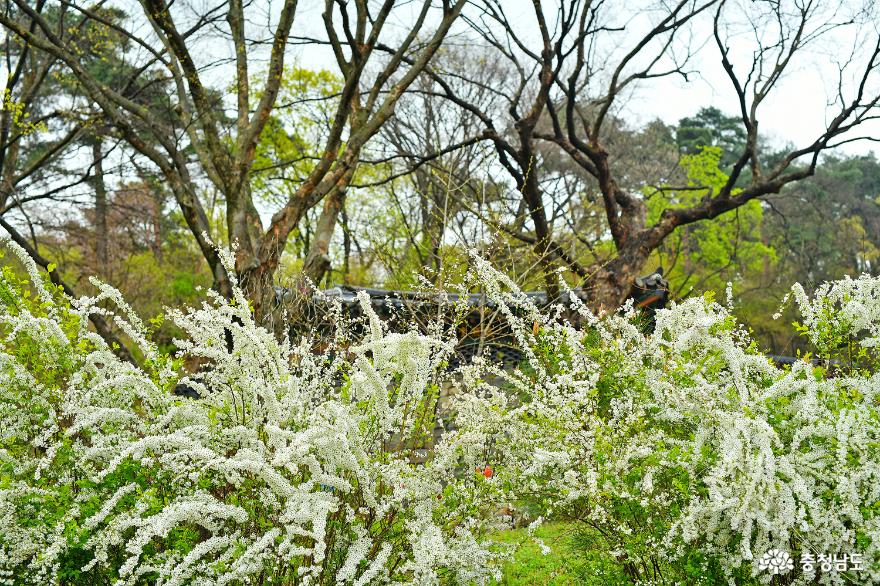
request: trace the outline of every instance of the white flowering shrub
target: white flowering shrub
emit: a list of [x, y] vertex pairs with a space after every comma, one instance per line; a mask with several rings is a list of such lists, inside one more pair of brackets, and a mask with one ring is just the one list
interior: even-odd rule
[[798, 283], [792, 289], [792, 295], [802, 316], [802, 321], [796, 325], [797, 329], [810, 340], [817, 355], [827, 361], [837, 361], [846, 371], [867, 373], [880, 367], [880, 279], [863, 275], [855, 279], [848, 277], [836, 282], [822, 284], [811, 299]]
[[[573, 345], [571, 328], [560, 324], [547, 329], [555, 340], [564, 340], [561, 355], [586, 353], [584, 371], [597, 372], [580, 408], [593, 414], [582, 455], [574, 468], [584, 492], [567, 510], [592, 529], [593, 547], [605, 548], [626, 580], [641, 583], [770, 583], [773, 576], [759, 567], [760, 556], [773, 548], [788, 552], [797, 560], [804, 556], [857, 554], [862, 561], [860, 571], [821, 570], [818, 562], [807, 572], [798, 567], [774, 583], [879, 583], [880, 550], [880, 373], [864, 368], [814, 366], [806, 360], [781, 369], [760, 353], [726, 307], [702, 299], [691, 299], [658, 313], [655, 333], [646, 336], [621, 315], [593, 322]], [[860, 361], [874, 348], [880, 318], [876, 293], [880, 279], [865, 277], [824, 286], [813, 299], [797, 295], [811, 341], [845, 338], [861, 349], [850, 354]], [[844, 311], [824, 311], [821, 324], [811, 320], [811, 308], [839, 307], [843, 299]], [[560, 376], [572, 374], [573, 362], [560, 363]]]
[[[313, 354], [307, 341], [291, 347], [254, 323], [239, 290], [232, 304], [214, 295], [199, 308], [169, 311], [168, 315], [185, 334], [177, 357], [163, 356], [150, 341], [147, 329], [113, 289], [97, 283], [101, 295], [67, 303], [45, 286], [30, 260], [12, 245], [30, 271], [38, 299], [32, 301], [8, 270], [0, 278], [0, 528], [0, 582], [11, 584], [246, 584], [484, 583], [497, 572], [497, 555], [482, 538], [485, 526], [496, 522], [500, 491], [474, 467], [483, 466], [486, 439], [463, 425], [434, 445], [428, 462], [418, 463], [425, 445], [431, 443], [447, 344], [415, 333], [388, 333], [372, 313], [366, 336], [354, 341], [340, 328], [335, 356]], [[103, 341], [86, 328], [86, 316], [100, 310], [137, 343], [144, 367], [119, 360]], [[196, 374], [179, 380], [179, 361], [185, 357], [208, 364]], [[201, 400], [176, 397], [170, 390], [181, 381], [200, 391]]]
[[[524, 490], [506, 495], [541, 514], [573, 517], [591, 530], [584, 532], [594, 550], [608, 553], [585, 580], [597, 583], [693, 584], [704, 583], [872, 584], [880, 582], [880, 378], [873, 355], [880, 319], [880, 279], [866, 276], [825, 285], [811, 298], [794, 288], [803, 323], [799, 329], [814, 343], [818, 364], [804, 360], [780, 368], [761, 352], [727, 307], [703, 298], [690, 299], [658, 313], [654, 333], [644, 334], [631, 310], [599, 319], [574, 299], [570, 308], [541, 313], [501, 275], [476, 258], [477, 270], [491, 300], [524, 311], [507, 313], [528, 361], [517, 370], [496, 373], [521, 401], [490, 410], [477, 396], [470, 399], [486, 427], [498, 430], [499, 454], [523, 454], [527, 460], [506, 457], [501, 472], [511, 478], [526, 472], [531, 478], [516, 480]], [[822, 570], [818, 562], [804, 572], [797, 561], [805, 557], [854, 555], [862, 562], [858, 570]], [[760, 567], [760, 557], [773, 548], [790, 553], [796, 562], [794, 571], [775, 577]], [[831, 340], [847, 340], [847, 352], [829, 363]], [[567, 314], [581, 323], [575, 329], [564, 318]]]
[[[231, 302], [209, 293], [201, 308], [169, 309], [166, 316], [183, 332], [174, 357], [163, 354], [150, 340], [150, 332], [114, 289], [96, 282], [98, 296], [69, 301], [46, 284], [20, 249], [7, 244], [31, 272], [25, 284], [6, 269], [0, 276], [0, 581], [9, 584], [472, 584], [497, 579], [504, 551], [491, 543], [491, 530], [511, 515], [537, 524], [549, 517], [576, 518], [601, 555], [587, 583], [875, 583], [880, 581], [880, 418], [877, 411], [880, 382], [872, 358], [880, 326], [879, 280], [866, 277], [827, 285], [813, 299], [794, 289], [805, 332], [822, 358], [845, 339], [859, 367], [802, 362], [779, 368], [761, 354], [726, 306], [695, 298], [658, 313], [654, 334], [642, 333], [629, 310], [599, 318], [572, 297], [571, 306], [540, 310], [504, 276], [477, 257], [465, 287], [478, 285], [505, 316], [525, 361], [514, 370], [479, 359], [452, 372], [447, 366], [453, 338], [387, 331], [364, 297], [365, 328], [349, 323], [338, 309], [335, 342], [317, 354], [312, 340], [282, 341], [254, 323], [240, 290]], [[864, 563], [860, 572], [793, 571], [773, 579], [757, 561], [771, 548], [801, 555], [859, 553]], [[86, 325], [90, 312], [100, 312], [137, 345], [140, 367], [121, 360]], [[455, 389], [446, 432], [438, 434], [440, 388]], [[197, 400], [175, 396], [171, 390], [181, 382], [200, 392]], [[182, 361], [201, 363], [196, 373], [185, 374]]]

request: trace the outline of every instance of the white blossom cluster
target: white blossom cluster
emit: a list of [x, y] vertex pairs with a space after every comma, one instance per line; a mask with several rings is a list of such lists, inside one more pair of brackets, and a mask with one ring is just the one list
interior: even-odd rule
[[[873, 562], [857, 574], [795, 572], [786, 584], [877, 583], [880, 579], [880, 418], [880, 373], [830, 376], [804, 359], [783, 370], [758, 351], [724, 306], [693, 299], [659, 312], [655, 331], [651, 337], [633, 333], [627, 324], [619, 324], [613, 353], [614, 370], [602, 373], [621, 382], [613, 400], [613, 412], [598, 425], [596, 452], [613, 456], [596, 461], [600, 487], [587, 501], [591, 521], [617, 538], [620, 559], [692, 560], [699, 553], [703, 575], [714, 575], [732, 584], [750, 581], [769, 583], [772, 576], [758, 568], [759, 557], [771, 549], [807, 554], [827, 551], [856, 553]], [[880, 279], [860, 278], [858, 290], [851, 280], [826, 286], [819, 294], [836, 299], [844, 289], [848, 305], [865, 308], [875, 306]], [[822, 326], [832, 328], [855, 327], [854, 334], [873, 335], [880, 323], [880, 313], [874, 311], [854, 320], [846, 311]]]
[[[496, 579], [506, 551], [489, 538], [504, 516], [519, 515], [533, 521], [528, 534], [544, 519], [568, 514], [602, 534], [609, 555], [634, 581], [657, 582], [661, 567], [694, 569], [673, 579], [682, 583], [770, 581], [757, 564], [767, 550], [858, 553], [866, 562], [861, 574], [798, 574], [792, 583], [877, 583], [880, 557], [880, 374], [858, 370], [833, 376], [805, 361], [780, 369], [760, 353], [727, 308], [698, 298], [658, 312], [655, 331], [648, 336], [635, 325], [632, 309], [597, 318], [573, 295], [569, 306], [540, 310], [506, 277], [477, 256], [465, 287], [478, 286], [505, 316], [525, 361], [513, 370], [479, 358], [451, 373], [446, 366], [454, 339], [388, 331], [362, 295], [365, 335], [338, 312], [336, 343], [318, 355], [311, 340], [285, 341], [255, 324], [240, 289], [231, 302], [211, 293], [199, 308], [169, 309], [167, 315], [183, 331], [176, 356], [165, 356], [150, 340], [149, 332], [114, 289], [97, 282], [98, 296], [66, 302], [45, 287], [27, 255], [6, 243], [29, 269], [36, 299], [0, 305], [0, 583], [241, 584], [472, 584]], [[879, 280], [864, 277], [826, 286], [814, 300], [794, 289], [808, 328], [846, 330], [869, 347], [880, 329]], [[89, 312], [100, 312], [137, 346], [141, 367], [121, 360], [86, 326]], [[448, 430], [437, 435], [441, 387], [454, 390]], [[198, 400], [176, 397], [170, 390], [181, 382], [199, 391]], [[179, 365], [184, 357], [204, 365], [186, 376]], [[15, 286], [0, 273], [0, 298]]]
[[831, 333], [841, 336], [851, 337], [859, 346], [872, 349], [880, 347], [880, 281], [867, 275], [862, 275], [856, 279], [846, 276], [841, 280], [820, 285], [811, 299], [800, 285], [796, 284], [792, 289], [792, 293], [798, 306], [807, 335], [814, 344], [820, 344], [824, 335]]
[[[176, 362], [153, 347], [145, 328], [114, 290], [101, 284], [99, 297], [74, 300], [72, 309], [63, 309], [43, 287], [35, 267], [22, 256], [42, 297], [41, 304], [7, 304], [0, 315], [0, 329], [5, 338], [0, 355], [0, 584], [111, 583], [123, 584], [279, 584], [484, 583], [498, 573], [500, 552], [483, 538], [500, 504], [492, 481], [472, 472], [485, 461], [472, 432], [462, 431], [433, 445], [434, 456], [426, 463], [415, 462], [414, 453], [431, 442], [447, 344], [417, 333], [389, 334], [364, 300], [371, 327], [365, 339], [330, 356], [314, 354], [307, 340], [294, 347], [255, 325], [240, 290], [231, 304], [215, 295], [200, 307], [167, 313], [185, 334], [177, 343], [181, 357], [199, 358], [207, 367], [179, 380]], [[100, 310], [137, 344], [145, 366], [138, 367], [117, 358], [100, 338], [86, 330], [86, 315]], [[180, 381], [200, 392], [199, 400], [176, 397], [170, 390]]]
[[[493, 421], [501, 449], [517, 455], [516, 446], [528, 446], [525, 461], [507, 458], [508, 475], [524, 474], [523, 492], [509, 499], [546, 495], [543, 514], [566, 511], [600, 532], [612, 556], [636, 583], [667, 583], [671, 577], [654, 568], [694, 567], [693, 573], [676, 577], [687, 583], [769, 583], [773, 575], [759, 570], [759, 557], [773, 548], [798, 554], [832, 551], [855, 553], [870, 561], [857, 574], [802, 572], [787, 577], [792, 584], [880, 583], [880, 372], [841, 368], [834, 372], [802, 360], [789, 367], [779, 367], [759, 351], [727, 307], [697, 297], [658, 312], [655, 331], [648, 336], [635, 326], [628, 308], [616, 315], [596, 318], [573, 295], [569, 315], [576, 314], [582, 325], [573, 329], [558, 311], [541, 313], [523, 296], [504, 297], [499, 287], [515, 287], [477, 257], [476, 268], [491, 300], [511, 307], [507, 311], [520, 345], [530, 348], [527, 368], [496, 373], [529, 398], [520, 405], [502, 404], [493, 409], [480, 396], [466, 395], [484, 422]], [[793, 288], [811, 341], [830, 334], [850, 337], [856, 345], [871, 347], [880, 331], [880, 279], [864, 276], [824, 285], [809, 299], [798, 284]], [[821, 319], [813, 317], [828, 306]]]

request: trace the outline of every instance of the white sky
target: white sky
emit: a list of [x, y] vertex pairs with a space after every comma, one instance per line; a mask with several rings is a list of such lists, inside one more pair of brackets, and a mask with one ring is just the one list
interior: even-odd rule
[[[817, 55], [804, 55], [803, 65], [789, 72], [779, 83], [757, 112], [762, 138], [774, 144], [794, 143], [799, 146], [807, 145], [817, 138], [826, 127], [826, 121], [835, 115], [835, 109], [828, 107], [837, 84], [832, 61]], [[705, 106], [714, 106], [731, 115], [739, 114], [739, 106], [729, 79], [723, 72], [717, 50], [713, 45], [694, 64], [700, 75], [688, 83], [678, 77], [655, 81], [651, 86], [657, 90], [634, 98], [631, 110], [644, 121], [656, 116], [669, 123], [673, 123]], [[876, 143], [863, 141], [845, 145], [840, 149], [850, 154], [866, 153], [875, 148]], [[875, 122], [864, 125], [862, 132], [880, 138], [880, 126]], [[852, 84], [855, 79], [852, 74], [848, 79]]]
[[[776, 146], [789, 142], [802, 146], [811, 143], [825, 126], [826, 121], [834, 112], [827, 107], [830, 92], [836, 91], [836, 70], [834, 62], [854, 43], [853, 33], [848, 29], [833, 32], [810, 51], [804, 51], [759, 110], [762, 138]], [[690, 63], [689, 69], [695, 73], [687, 83], [678, 76], [647, 81], [624, 103], [623, 117], [638, 124], [657, 118], [672, 124], [706, 106], [715, 106], [731, 116], [739, 112], [729, 81], [722, 71], [717, 48], [710, 42], [700, 49]], [[294, 34], [323, 37], [323, 0], [301, 0], [294, 25]], [[502, 4], [510, 17], [514, 17], [526, 37], [533, 42], [537, 40], [535, 20], [530, 0], [502, 0]], [[335, 63], [328, 48], [293, 47], [290, 52], [302, 66], [335, 70]], [[417, 3], [405, 3], [392, 14], [389, 29], [394, 36], [405, 34]], [[281, 3], [268, 0], [259, 0], [250, 7], [254, 14], [277, 14]], [[864, 153], [876, 148], [877, 143], [860, 142], [844, 145], [843, 150], [849, 154]], [[706, 18], [694, 25], [694, 39], [707, 39], [711, 34], [710, 20]], [[141, 12], [136, 0], [117, 0], [116, 4], [132, 14]], [[880, 122], [864, 126], [862, 133], [880, 138]], [[192, 9], [214, 5], [217, 0], [192, 0], [189, 4]], [[552, 15], [557, 2], [566, 0], [543, 0], [548, 14]], [[640, 27], [634, 19], [626, 22], [634, 39]], [[0, 66], [0, 88], [4, 85], [6, 74], [5, 67]], [[265, 25], [265, 17], [254, 17], [254, 25]], [[751, 58], [749, 48], [740, 58]], [[875, 82], [873, 92], [880, 91], [880, 87]], [[625, 0], [611, 0], [611, 6]], [[854, 78], [850, 75], [850, 86]]]
[[[866, 37], [876, 39], [880, 17], [880, 4], [870, 0], [816, 0], [818, 18], [810, 22], [810, 30], [844, 18], [851, 12], [848, 8], [865, 1], [877, 19], [872, 23], [869, 16], [860, 29], [855, 26], [839, 28], [824, 34], [816, 41], [798, 52], [781, 79], [757, 111], [762, 140], [780, 146], [790, 142], [802, 147], [812, 143], [826, 127], [826, 122], [837, 113], [830, 105], [836, 97], [839, 64], [858, 46], [863, 50], [872, 46], [860, 46]], [[722, 68], [720, 53], [712, 37], [712, 14], [709, 10], [692, 23], [691, 39], [696, 51], [686, 68], [694, 74], [686, 82], [680, 75], [645, 81], [626, 103], [623, 118], [643, 123], [655, 118], [673, 124], [707, 106], [714, 106], [730, 115], [739, 115], [740, 109], [730, 80]], [[737, 7], [737, 0], [731, 0], [726, 9], [727, 19], [743, 28], [730, 33], [731, 59], [740, 78], [745, 77], [755, 45], [748, 19], [755, 16], [745, 12], [758, 4], [745, 0]], [[537, 27], [531, 0], [501, 0], [510, 17], [520, 14], [516, 21], [526, 30], [534, 31]], [[633, 46], [648, 21], [637, 17], [615, 23], [627, 25], [624, 51]], [[842, 78], [850, 93], [861, 74], [863, 61], [856, 60]], [[841, 149], [850, 154], [866, 153], [877, 147], [877, 143], [863, 141], [844, 145]], [[862, 125], [861, 133], [880, 139], [880, 120]], [[868, 95], [880, 93], [880, 71], [876, 71]], [[547, 15], [552, 14], [560, 0], [542, 0]], [[627, 8], [641, 2], [626, 0]], [[783, 6], [792, 4], [783, 0]]]
[[[834, 112], [827, 104], [834, 99], [837, 86], [837, 63], [857, 42], [852, 27], [834, 31], [823, 36], [821, 41], [801, 51], [790, 65], [784, 78], [780, 81], [758, 110], [762, 140], [775, 146], [792, 143], [798, 146], [808, 145], [819, 136]], [[704, 43], [691, 60], [688, 69], [694, 73], [686, 83], [680, 76], [648, 80], [627, 100], [623, 113], [625, 118], [641, 125], [657, 117], [671, 125], [707, 106], [715, 106], [730, 115], [739, 115], [739, 108], [730, 81], [722, 69], [719, 52], [711, 38], [711, 14], [706, 13], [705, 18], [695, 23], [692, 37], [696, 43]], [[510, 18], [518, 25], [523, 36], [534, 45], [538, 40], [535, 16], [530, 0], [501, 0], [502, 5]], [[295, 33], [323, 36], [322, 2], [303, 0], [294, 27]], [[297, 49], [293, 50], [301, 64], [311, 67], [324, 67], [334, 70], [335, 64], [329, 51], [321, 48]], [[732, 58], [740, 73], [751, 58], [752, 40], [746, 35], [732, 40]], [[850, 154], [866, 153], [876, 148], [877, 143], [864, 141], [845, 145], [841, 149]], [[395, 24], [401, 34], [407, 31], [407, 18], [419, 2], [399, 11]], [[627, 22], [627, 41], [631, 43], [645, 23], [632, 19]], [[880, 123], [875, 122], [862, 126], [862, 133], [880, 138]], [[560, 0], [543, 0], [546, 13], [552, 16]], [[840, 4], [846, 4], [847, 0], [836, 2], [826, 0], [827, 14], [831, 17]], [[854, 67], [844, 79], [851, 88], [859, 67]], [[623, 5], [624, 0], [612, 0], [608, 6]], [[876, 78], [872, 88], [875, 93], [880, 91]], [[640, 2], [627, 0], [628, 7]], [[815, 26], [823, 24], [817, 20]]]

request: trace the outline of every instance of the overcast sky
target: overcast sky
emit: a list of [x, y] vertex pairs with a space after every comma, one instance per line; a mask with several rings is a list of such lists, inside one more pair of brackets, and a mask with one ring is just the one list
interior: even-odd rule
[[[778, 147], [790, 142], [803, 147], [817, 138], [835, 112], [827, 105], [833, 101], [837, 87], [837, 61], [843, 60], [857, 42], [856, 27], [843, 27], [823, 36], [822, 40], [800, 52], [787, 73], [758, 110], [762, 139]], [[657, 117], [672, 124], [706, 106], [714, 106], [731, 115], [738, 115], [739, 107], [729, 79], [722, 69], [719, 51], [713, 42], [705, 42], [712, 38], [711, 15], [707, 13], [707, 17], [695, 22], [691, 37], [695, 46], [703, 42], [687, 67], [692, 73], [687, 82], [679, 76], [649, 81], [627, 100], [623, 112], [625, 119], [641, 124]], [[519, 25], [522, 34], [537, 44], [537, 28], [531, 0], [502, 0], [502, 5], [510, 18]], [[301, 4], [294, 31], [319, 35], [323, 2], [304, 0]], [[753, 45], [751, 36], [744, 34], [731, 40], [732, 58], [742, 75], [751, 58]], [[299, 61], [306, 66], [336, 68], [331, 55], [320, 49], [296, 49]], [[865, 142], [847, 144], [841, 149], [850, 154], [863, 153], [879, 148], [877, 143]], [[398, 14], [395, 24], [405, 33], [408, 13], [405, 6]], [[880, 138], [880, 122], [862, 127], [862, 133]], [[828, 19], [834, 18], [839, 5], [846, 5], [847, 1], [826, 2]], [[845, 75], [845, 83], [851, 89], [860, 71], [855, 67]], [[548, 15], [553, 14], [559, 0], [543, 0]], [[630, 20], [626, 22], [634, 38], [640, 28]], [[632, 6], [632, 2], [613, 0], [609, 5]], [[812, 26], [820, 26], [826, 23], [815, 21]], [[880, 91], [875, 82], [874, 92]]]
[[[845, 59], [859, 42], [858, 26], [840, 28], [828, 33], [796, 55], [785, 75], [758, 111], [762, 139], [778, 145], [790, 142], [803, 147], [817, 138], [826, 127], [826, 122], [837, 113], [829, 104], [836, 98], [838, 69], [837, 63]], [[691, 36], [696, 52], [686, 68], [691, 72], [687, 81], [678, 75], [647, 82], [633, 95], [625, 106], [626, 118], [638, 120], [643, 123], [657, 117], [672, 124], [706, 106], [714, 106], [731, 115], [738, 115], [740, 110], [731, 82], [723, 70], [719, 51], [712, 39], [711, 13], [694, 22]], [[748, 15], [739, 15], [734, 11], [728, 13], [731, 20], [740, 19], [744, 28], [730, 37], [731, 57], [738, 74], [743, 78], [751, 62], [754, 40], [745, 22]], [[504, 0], [504, 4], [521, 11], [523, 21], [534, 28], [534, 17], [529, 0]], [[844, 83], [851, 91], [861, 72], [857, 62], [844, 74]], [[876, 147], [876, 143], [860, 142], [843, 146], [848, 153], [864, 153]], [[843, 14], [834, 12], [842, 2], [826, 2], [826, 11], [821, 13], [830, 20], [844, 18]], [[862, 128], [875, 137], [880, 137], [880, 123]], [[810, 23], [813, 29], [828, 23], [817, 21]], [[873, 92], [880, 91], [875, 74]], [[875, 31], [877, 22], [866, 26]]]
[[[802, 146], [810, 143], [818, 136], [833, 113], [827, 105], [837, 87], [835, 62], [848, 52], [856, 40], [853, 28], [838, 30], [826, 36], [823, 42], [802, 53], [759, 111], [762, 138], [777, 146], [789, 142]], [[638, 125], [657, 117], [672, 124], [706, 106], [714, 106], [729, 114], [738, 115], [738, 107], [728, 79], [721, 68], [719, 52], [713, 43], [706, 43], [692, 59], [688, 67], [692, 74], [687, 82], [678, 76], [648, 81], [625, 102], [622, 116]], [[301, 0], [294, 26], [294, 34], [323, 37], [323, 24], [321, 16], [325, 2], [316, 0]], [[520, 27], [522, 34], [537, 43], [537, 30], [531, 0], [501, 0], [504, 8]], [[291, 51], [301, 66], [337, 70], [330, 49], [311, 47], [292, 47]], [[403, 36], [419, 3], [403, 3], [402, 7], [396, 8], [387, 28], [392, 35]], [[261, 12], [277, 14], [281, 2], [258, 0], [250, 6], [252, 16]], [[711, 19], [707, 17], [695, 23], [692, 39], [711, 39]], [[878, 148], [878, 143], [860, 142], [843, 146], [847, 153], [864, 153]], [[135, 0], [116, 0], [115, 4], [126, 9], [130, 14], [139, 15], [141, 11]], [[880, 122], [862, 128], [863, 133], [880, 138]], [[191, 10], [215, 5], [218, 0], [193, 1], [188, 4]], [[734, 60], [750, 59], [751, 47], [746, 46], [747, 38], [739, 55], [734, 54]], [[625, 22], [634, 39], [638, 31], [637, 20], [631, 19]], [[552, 15], [557, 2], [566, 0], [544, 0], [547, 13]], [[856, 71], [851, 71], [847, 79], [848, 85], [852, 85]], [[252, 22], [265, 24], [265, 20], [255, 17]], [[625, 0], [611, 0], [610, 6], [618, 2], [623, 6]], [[5, 67], [0, 67], [0, 78], [6, 75]], [[213, 50], [202, 54], [212, 58]], [[736, 54], [738, 46], [734, 40], [733, 49]], [[833, 7], [839, 3], [827, 1]], [[880, 91], [875, 84], [873, 91]]]
[[[784, 77], [758, 111], [762, 137], [775, 144], [790, 142], [800, 146], [811, 143], [826, 127], [827, 120], [836, 114], [836, 110], [828, 105], [833, 99], [837, 87], [836, 72], [832, 59], [817, 53], [804, 54], [801, 62]], [[633, 113], [643, 119], [657, 116], [668, 122], [675, 122], [702, 107], [712, 105], [732, 115], [739, 114], [739, 107], [729, 78], [723, 73], [717, 49], [713, 45], [701, 52], [691, 67], [699, 74], [687, 82], [678, 77], [655, 81], [652, 86], [656, 91], [644, 92], [633, 99], [629, 109]], [[877, 148], [876, 143], [863, 141], [842, 146], [847, 153], [864, 153]], [[862, 130], [880, 139], [880, 124], [865, 124]], [[857, 71], [852, 71], [848, 78], [848, 85], [852, 87]]]

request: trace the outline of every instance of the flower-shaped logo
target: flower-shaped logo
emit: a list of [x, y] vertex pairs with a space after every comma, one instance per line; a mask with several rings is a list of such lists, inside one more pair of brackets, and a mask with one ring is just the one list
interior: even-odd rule
[[771, 549], [764, 554], [760, 559], [758, 564], [758, 568], [763, 571], [768, 571], [773, 575], [784, 574], [790, 571], [794, 568], [794, 563], [792, 558], [788, 552], [777, 549]]

